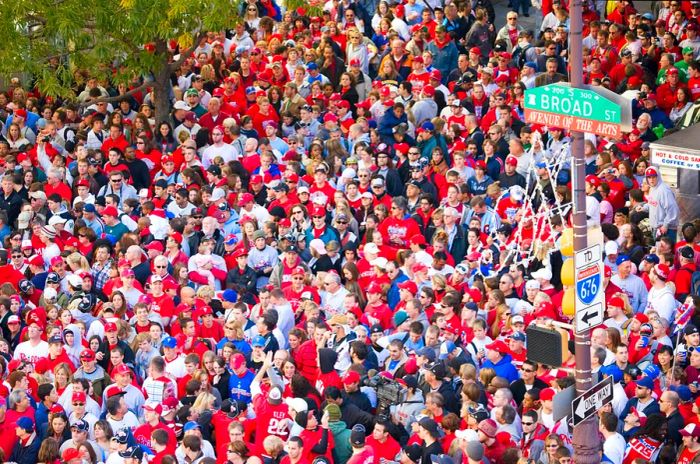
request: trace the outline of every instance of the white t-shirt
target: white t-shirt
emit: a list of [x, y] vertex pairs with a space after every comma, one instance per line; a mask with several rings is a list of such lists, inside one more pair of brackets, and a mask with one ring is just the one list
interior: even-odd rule
[[606, 439], [603, 444], [603, 454], [608, 460], [614, 464], [621, 464], [623, 459], [626, 445], [624, 438], [618, 433], [615, 434]]
[[180, 379], [186, 375], [186, 371], [184, 359], [186, 359], [182, 356], [178, 356], [178, 357], [171, 361], [169, 361], [164, 358], [166, 364], [165, 369], [166, 373], [171, 375], [174, 379]]
[[232, 145], [224, 143], [222, 146], [211, 145], [205, 149], [202, 155], [202, 166], [206, 169], [211, 165], [214, 158], [220, 156], [224, 161], [224, 163], [228, 163], [229, 161], [233, 161], [238, 159], [238, 154]]
[[19, 344], [15, 349], [13, 357], [17, 359], [30, 362], [34, 364], [40, 359], [48, 356], [48, 343], [44, 341], [40, 341], [36, 346], [32, 346], [32, 341], [26, 341]]

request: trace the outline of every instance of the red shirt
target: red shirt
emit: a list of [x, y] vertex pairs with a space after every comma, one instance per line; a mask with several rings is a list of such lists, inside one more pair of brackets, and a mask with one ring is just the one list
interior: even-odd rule
[[365, 446], [363, 450], [358, 453], [354, 453], [348, 460], [347, 464], [374, 464], [374, 455], [373, 450], [369, 446]]
[[70, 203], [72, 199], [72, 192], [69, 186], [62, 182], [59, 182], [55, 187], [50, 185], [49, 183], [46, 183], [44, 187], [44, 191], [47, 197], [48, 197], [55, 193], [59, 194], [64, 201]]
[[388, 461], [393, 461], [401, 450], [401, 448], [397, 441], [392, 436], [387, 436], [387, 439], [383, 444], [370, 435], [366, 439], [366, 446], [371, 448], [374, 453], [374, 464], [379, 464], [381, 457]]
[[256, 426], [255, 442], [258, 452], [262, 452], [263, 448], [263, 441], [267, 436], [272, 435], [278, 436], [282, 441], [286, 441], [289, 435], [288, 422], [289, 417], [287, 404], [283, 403], [277, 405], [273, 405], [268, 402], [267, 395], [260, 394], [253, 401], [253, 406], [256, 416], [255, 422]]

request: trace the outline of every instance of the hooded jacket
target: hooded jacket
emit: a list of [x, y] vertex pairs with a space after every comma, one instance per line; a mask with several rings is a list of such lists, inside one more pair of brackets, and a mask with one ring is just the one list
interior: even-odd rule
[[674, 294], [668, 286], [665, 286], [659, 289], [655, 288], [651, 288], [647, 299], [647, 307], [644, 312], [652, 310], [656, 311], [660, 316], [669, 321], [673, 320], [674, 314], [678, 304], [674, 297]]
[[316, 386], [316, 387], [322, 395], [324, 389], [330, 386], [335, 386], [342, 390], [343, 388], [341, 380], [338, 374], [335, 370], [335, 364], [338, 359], [338, 354], [333, 350], [329, 348], [321, 348], [318, 353], [320, 372]]
[[511, 383], [519, 378], [517, 370], [513, 364], [513, 360], [510, 354], [506, 354], [496, 364], [489, 360], [484, 361], [482, 368], [492, 368], [496, 371], [496, 375], [507, 379], [509, 383]]
[[346, 464], [352, 454], [352, 449], [350, 445], [350, 436], [351, 432], [344, 421], [340, 420], [335, 422], [329, 422], [329, 428], [333, 436], [334, 442], [334, 446], [332, 451], [334, 463], [337, 464]]
[[657, 176], [657, 185], [651, 188], [648, 196], [649, 212], [649, 220], [651, 227], [655, 229], [664, 226], [670, 229], [678, 229], [679, 208], [674, 194], [670, 188], [663, 180], [661, 176]]

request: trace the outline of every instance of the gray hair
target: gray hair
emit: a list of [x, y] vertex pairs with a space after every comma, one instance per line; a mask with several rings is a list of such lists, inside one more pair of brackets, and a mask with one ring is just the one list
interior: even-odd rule
[[25, 397], [27, 393], [21, 390], [13, 390], [10, 394], [8, 398], [8, 409], [16, 409], [17, 404], [21, 402], [23, 399], [23, 394]]

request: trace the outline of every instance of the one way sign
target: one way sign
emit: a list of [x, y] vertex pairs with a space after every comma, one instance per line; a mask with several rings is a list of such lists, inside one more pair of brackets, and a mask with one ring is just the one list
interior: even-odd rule
[[612, 401], [613, 397], [613, 377], [609, 376], [599, 383], [575, 399], [572, 404], [572, 411], [573, 425], [576, 426], [592, 415], [596, 413], [596, 411]]

